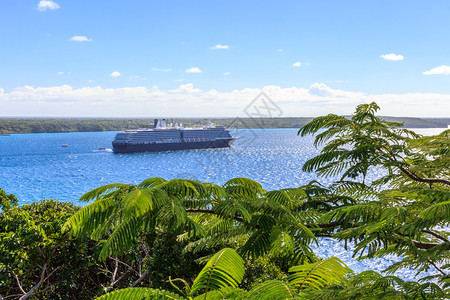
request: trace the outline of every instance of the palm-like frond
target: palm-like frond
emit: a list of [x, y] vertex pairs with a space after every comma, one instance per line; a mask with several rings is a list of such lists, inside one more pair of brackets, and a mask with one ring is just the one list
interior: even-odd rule
[[87, 202], [100, 198], [105, 195], [114, 191], [117, 191], [123, 189], [128, 188], [132, 185], [120, 183], [112, 183], [110, 184], [104, 185], [94, 189], [88, 192], [81, 196], [79, 200], [82, 201]]
[[76, 212], [67, 220], [62, 229], [64, 231], [70, 230], [74, 236], [79, 236], [85, 234], [90, 233], [96, 230], [99, 226], [104, 226], [108, 219], [116, 208], [115, 204], [116, 204], [115, 200], [111, 198], [106, 198], [104, 199], [100, 199], [82, 208]]
[[270, 249], [271, 241], [270, 237], [271, 233], [270, 231], [258, 230], [253, 232], [248, 239], [244, 245], [239, 249], [239, 253], [244, 257], [249, 256], [257, 257], [262, 255], [266, 253]]
[[282, 299], [296, 299], [298, 295], [293, 287], [288, 283], [276, 280], [268, 280], [254, 287], [250, 292], [249, 299], [271, 300]]
[[446, 201], [444, 202], [438, 203], [429, 207], [423, 211], [421, 212], [420, 216], [425, 219], [430, 219], [448, 222], [450, 221], [450, 201]]
[[149, 178], [141, 182], [138, 186], [140, 188], [147, 188], [154, 187], [163, 183], [164, 182], [166, 182], [166, 180], [160, 177], [151, 177], [153, 178]]
[[312, 133], [316, 133], [318, 131], [323, 128], [329, 128], [336, 127], [340, 128], [351, 125], [351, 121], [344, 117], [333, 114], [328, 114], [330, 115], [318, 117], [314, 119], [306, 125], [301, 128], [298, 132], [299, 135], [304, 136]]
[[247, 178], [234, 178], [227, 181], [223, 186], [229, 196], [237, 198], [248, 199], [252, 199], [256, 197], [264, 191], [260, 183]]
[[310, 264], [295, 266], [288, 270], [293, 273], [289, 277], [290, 284], [300, 289], [313, 289], [318, 290], [327, 285], [338, 282], [344, 278], [351, 271], [338, 257], [332, 257], [325, 260]]
[[139, 188], [132, 191], [125, 196], [123, 200], [124, 212], [124, 217], [136, 217], [144, 214], [153, 209], [153, 201], [152, 190], [146, 189], [141, 189]]
[[182, 179], [173, 179], [168, 181], [163, 182], [155, 186], [155, 187], [160, 189], [166, 191], [169, 196], [175, 196], [179, 198], [183, 198], [187, 199], [194, 198], [202, 198], [207, 196], [207, 191], [203, 184], [199, 182], [194, 180]]
[[227, 287], [223, 288], [219, 290], [211, 291], [205, 294], [201, 294], [195, 297], [194, 300], [224, 300], [228, 299], [239, 300], [245, 300], [249, 299], [249, 292], [239, 288]]
[[214, 210], [217, 214], [219, 216], [223, 218], [232, 218], [236, 216], [241, 217], [242, 217], [244, 221], [248, 222], [251, 218], [251, 214], [250, 213], [245, 206], [245, 203], [231, 199], [227, 200], [226, 200], [219, 203], [214, 206]]
[[193, 283], [190, 294], [192, 295], [204, 289], [206, 293], [211, 290], [217, 290], [227, 286], [236, 287], [242, 280], [245, 272], [243, 259], [233, 250], [229, 248], [225, 248], [214, 255], [198, 275]]
[[136, 232], [139, 232], [139, 228], [141, 227], [139, 223], [140, 220], [136, 218], [130, 218], [123, 221], [112, 233], [104, 244], [100, 253], [99, 258], [101, 259], [105, 259], [109, 256], [120, 255], [126, 252], [131, 246], [136, 239]]

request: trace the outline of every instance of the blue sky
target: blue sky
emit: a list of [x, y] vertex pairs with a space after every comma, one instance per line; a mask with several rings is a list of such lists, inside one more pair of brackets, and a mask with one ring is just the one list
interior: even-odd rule
[[281, 107], [285, 116], [311, 116], [329, 113], [351, 113], [355, 104], [375, 100], [381, 105], [383, 114], [402, 116], [450, 117], [450, 1], [125, 1], [1, 0], [0, 5], [0, 116], [186, 116], [237, 116], [263, 90]]

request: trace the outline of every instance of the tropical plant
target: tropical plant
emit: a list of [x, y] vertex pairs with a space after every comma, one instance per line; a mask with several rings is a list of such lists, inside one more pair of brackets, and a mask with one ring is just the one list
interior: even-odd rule
[[305, 299], [342, 300], [370, 299], [368, 300], [389, 299], [443, 299], [448, 298], [448, 294], [438, 285], [432, 282], [420, 283], [413, 281], [405, 281], [398, 277], [390, 275], [384, 276], [372, 270], [368, 270], [349, 277], [334, 284], [326, 286], [319, 290], [305, 292], [301, 296]]
[[[434, 137], [423, 137], [410, 130], [401, 128], [401, 124], [385, 121], [375, 115], [379, 108], [376, 103], [359, 105], [351, 117], [332, 115], [315, 118], [299, 130], [299, 135], [316, 134], [315, 144], [322, 151], [304, 164], [303, 171], [317, 173], [322, 176], [338, 176], [339, 180], [326, 187], [315, 181], [300, 187], [270, 191], [265, 191], [259, 183], [245, 178], [233, 178], [222, 186], [190, 180], [150, 178], [137, 185], [119, 183], [102, 186], [83, 195], [80, 200], [95, 201], [76, 212], [63, 227], [76, 237], [88, 236], [95, 239], [107, 239], [101, 246], [100, 258], [122, 255], [146, 234], [154, 232], [177, 232], [179, 241], [188, 244], [183, 251], [205, 256], [198, 261], [211, 261], [211, 254], [224, 247], [234, 248], [240, 256], [246, 259], [255, 259], [262, 256], [274, 258], [285, 263], [278, 266], [284, 271], [292, 271], [288, 281], [269, 280], [255, 286], [248, 292], [225, 280], [225, 270], [219, 272], [217, 281], [199, 284], [201, 275], [191, 281], [183, 279], [169, 280], [172, 284], [183, 282], [184, 288], [177, 287], [181, 295], [150, 289], [129, 289], [110, 293], [104, 297], [122, 297], [126, 293], [138, 297], [193, 297], [200, 292], [203, 298], [225, 297], [266, 299], [322, 297], [326, 293], [342, 298], [377, 297], [388, 299], [421, 297], [428, 299], [447, 297], [450, 279], [448, 275], [450, 242], [447, 228], [450, 221], [450, 129]], [[345, 279], [348, 269], [337, 259], [317, 260], [310, 248], [311, 243], [318, 243], [320, 237], [330, 237], [348, 243], [354, 243], [354, 255], [360, 259], [381, 257], [390, 254], [398, 255], [400, 260], [387, 268], [387, 276], [368, 272]], [[392, 275], [401, 268], [415, 269], [418, 275], [425, 271], [433, 271], [437, 274], [422, 278], [417, 282], [406, 282]], [[231, 269], [237, 268], [236, 261], [227, 266]], [[382, 175], [372, 179], [374, 173]]]
[[[13, 204], [4, 206], [4, 210], [0, 213], [0, 293], [5, 299], [14, 298], [26, 299], [32, 297], [38, 297], [44, 299], [70, 298], [75, 299], [87, 299], [99, 286], [95, 279], [91, 278], [100, 268], [92, 256], [95, 245], [87, 240], [77, 240], [69, 239], [67, 235], [61, 233], [61, 228], [65, 221], [78, 209], [75, 205], [54, 200], [43, 200], [20, 206]], [[15, 200], [15, 197], [9, 196], [9, 198]]]
[[142, 233], [159, 229], [184, 231], [179, 240], [187, 240], [195, 238], [187, 248], [195, 253], [207, 249], [218, 249], [228, 246], [237, 247], [242, 255], [254, 257], [269, 253], [291, 259], [291, 265], [301, 262], [315, 260], [308, 245], [316, 240], [313, 232], [317, 226], [313, 224], [321, 209], [319, 202], [326, 208], [347, 198], [324, 193], [325, 189], [312, 184], [308, 187], [266, 191], [257, 182], [244, 178], [233, 178], [221, 186], [189, 180], [176, 179], [168, 181], [161, 178], [150, 178], [137, 185], [119, 183], [102, 186], [83, 195], [80, 199], [85, 201], [94, 200], [94, 202], [82, 208], [71, 217], [63, 227], [75, 236], [89, 236], [95, 239], [107, 237], [100, 253], [100, 258], [104, 259], [109, 256], [124, 254]]
[[[229, 248], [224, 248], [213, 256], [198, 275], [191, 287], [186, 281], [179, 279], [173, 279], [169, 278], [170, 283], [174, 285], [178, 291], [179, 295], [156, 289], [144, 288], [133, 288], [118, 290], [100, 297], [96, 300], [148, 299], [206, 299], [300, 299], [298, 291], [305, 291], [313, 290], [326, 285], [341, 281], [351, 270], [337, 258], [333, 257], [323, 261], [316, 263], [293, 267], [289, 272], [293, 272], [289, 283], [275, 280], [269, 280], [257, 285], [251, 291], [246, 291], [238, 288], [239, 283], [242, 281], [244, 274], [244, 261], [235, 251]], [[184, 285], [181, 289], [174, 284], [178, 281]]]
[[[354, 254], [362, 258], [372, 258], [392, 254], [398, 255], [402, 260], [388, 267], [387, 272], [392, 273], [401, 268], [413, 268], [419, 273], [433, 269], [437, 274], [433, 278], [443, 283], [448, 281], [447, 272], [448, 268], [450, 244], [448, 238], [449, 234], [446, 229], [450, 221], [450, 150], [450, 130], [446, 130], [437, 136], [422, 137], [409, 130], [399, 128], [400, 124], [385, 121], [374, 115], [379, 108], [375, 103], [358, 105], [352, 118], [330, 115], [316, 118], [299, 130], [299, 135], [316, 134], [315, 144], [322, 147], [319, 155], [307, 161], [303, 166], [303, 171], [315, 171], [321, 176], [340, 175], [340, 179], [331, 186], [335, 193], [353, 197], [355, 203], [334, 208], [322, 215], [318, 221], [331, 225], [320, 233], [346, 242], [355, 242]], [[373, 171], [385, 174], [379, 178], [369, 182], [366, 177]]]

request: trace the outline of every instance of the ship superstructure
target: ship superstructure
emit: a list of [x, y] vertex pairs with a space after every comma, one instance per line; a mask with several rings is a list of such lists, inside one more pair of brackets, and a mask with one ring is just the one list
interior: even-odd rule
[[117, 133], [112, 143], [114, 153], [151, 152], [178, 150], [200, 149], [209, 148], [219, 148], [230, 147], [235, 140], [228, 131], [223, 127], [217, 127], [213, 124], [199, 128], [185, 128], [180, 124], [167, 124], [165, 119], [161, 120], [155, 119], [154, 128], [144, 128], [126, 131]]

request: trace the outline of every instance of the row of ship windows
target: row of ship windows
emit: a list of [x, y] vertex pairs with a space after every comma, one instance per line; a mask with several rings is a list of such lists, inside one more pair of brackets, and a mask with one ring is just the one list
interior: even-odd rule
[[[143, 142], [144, 144], [163, 143], [171, 143], [190, 142], [201, 142], [210, 141], [210, 139], [206, 138], [186, 138], [182, 139], [163, 139], [151, 141], [146, 140], [146, 142]], [[132, 139], [134, 140], [130, 140], [130, 142], [138, 142], [143, 143], [141, 142], [143, 141], [136, 140]]]

